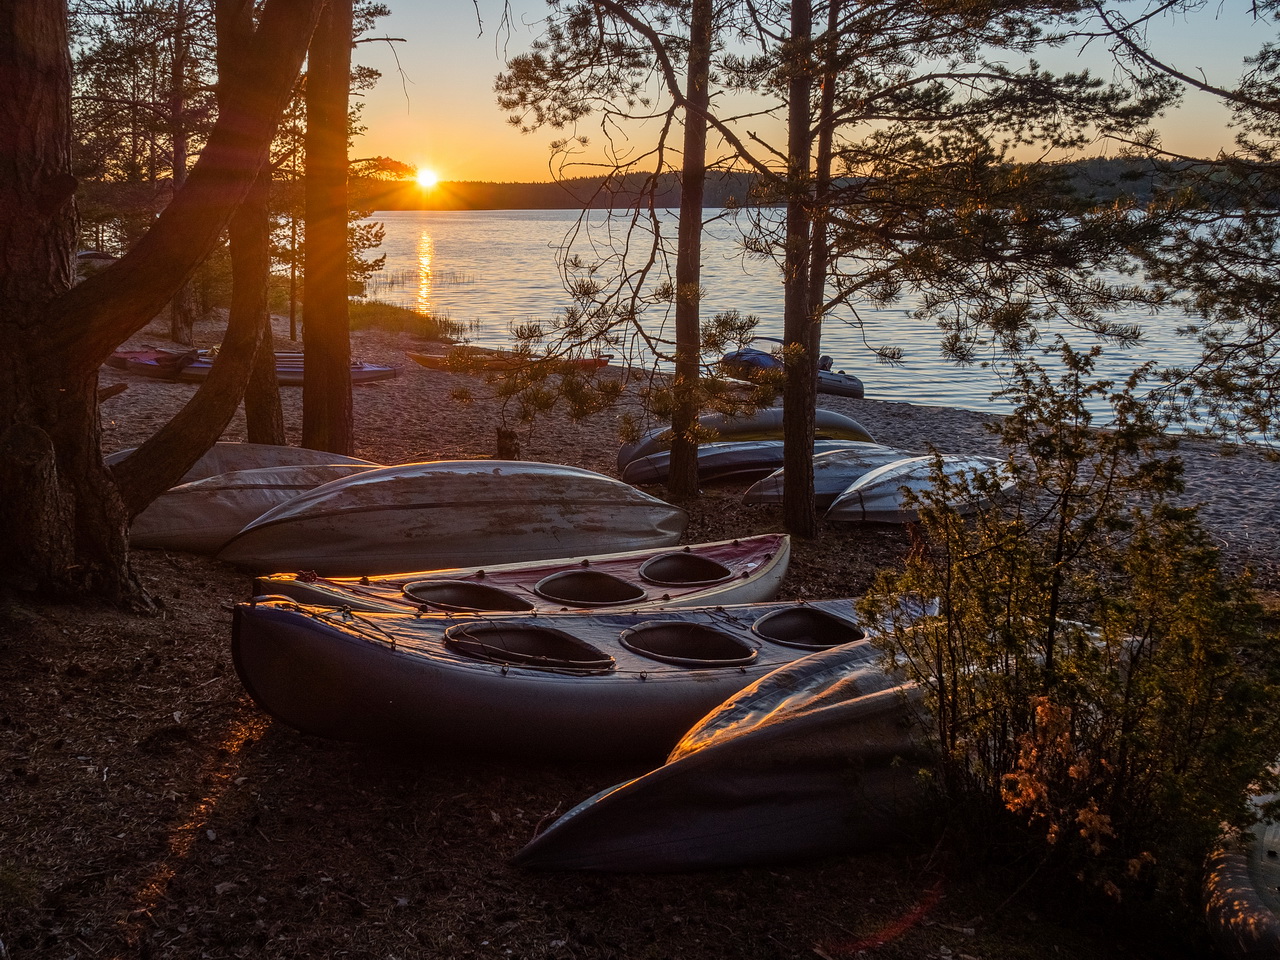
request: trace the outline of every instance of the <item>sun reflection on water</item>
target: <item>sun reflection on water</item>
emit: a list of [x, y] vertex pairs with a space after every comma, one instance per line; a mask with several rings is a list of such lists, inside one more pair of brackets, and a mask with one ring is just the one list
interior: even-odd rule
[[435, 246], [433, 238], [428, 231], [424, 230], [419, 233], [416, 245], [418, 272], [418, 286], [416, 304], [416, 308], [419, 312], [428, 313], [432, 311], [433, 289], [433, 279], [432, 266], [434, 258]]

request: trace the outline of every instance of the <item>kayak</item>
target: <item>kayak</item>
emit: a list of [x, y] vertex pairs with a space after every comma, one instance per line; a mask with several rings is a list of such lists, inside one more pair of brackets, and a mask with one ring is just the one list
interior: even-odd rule
[[694, 724], [738, 691], [777, 668], [814, 651], [863, 640], [852, 600], [841, 600], [520, 615], [386, 614], [312, 607], [281, 599], [260, 598], [233, 608], [232, 661], [247, 692], [269, 714], [303, 732], [330, 738], [405, 747], [416, 751], [587, 760], [665, 756]]
[[583, 557], [409, 573], [377, 577], [325, 578], [310, 574], [274, 574], [255, 578], [254, 595], [287, 597], [306, 604], [372, 611], [550, 612], [564, 609], [627, 608], [650, 605], [682, 606], [766, 601], [775, 597], [790, 560], [790, 539], [785, 533], [764, 535], [671, 548], [649, 549]]
[[[782, 407], [772, 407], [737, 416], [722, 414], [704, 414], [697, 419], [701, 429], [712, 433], [716, 441], [784, 440]], [[862, 425], [852, 418], [820, 407], [815, 412], [815, 439], [830, 439], [875, 442]], [[639, 458], [670, 449], [672, 429], [668, 426], [649, 430], [634, 441], [622, 445], [617, 456], [617, 467], [620, 474], [629, 463]]]
[[488, 370], [508, 370], [536, 362], [548, 362], [565, 363], [584, 370], [594, 370], [607, 366], [613, 355], [586, 357], [558, 357], [550, 360], [534, 354], [527, 354], [506, 350], [469, 346], [455, 347], [444, 354], [429, 354], [411, 351], [406, 355], [416, 363], [426, 368], [436, 370], [459, 370], [463, 365], [478, 364]]
[[[772, 353], [751, 347], [746, 347], [723, 355], [718, 364], [721, 371], [732, 378], [754, 383], [768, 377], [781, 377], [785, 372], [784, 362]], [[859, 378], [846, 372], [820, 368], [817, 372], [817, 393], [860, 399], [864, 397], [864, 385]]]
[[514, 863], [530, 869], [635, 872], [692, 870], [800, 860], [876, 849], [917, 833], [927, 789], [919, 772], [934, 759], [913, 723], [923, 698], [919, 687], [883, 669], [881, 652], [866, 640], [818, 652], [781, 667], [740, 691], [686, 733], [661, 768], [593, 795], [555, 820], [514, 856]]
[[[312, 464], [351, 464], [378, 466], [371, 461], [303, 447], [242, 442], [218, 441], [196, 461], [179, 482], [184, 483], [234, 471], [271, 467], [294, 466]], [[108, 467], [124, 460], [138, 448], [131, 447], [108, 454], [103, 460]]]
[[[909, 452], [881, 444], [861, 443], [849, 441], [836, 448], [819, 448], [816, 441], [813, 459], [813, 481], [815, 505], [819, 511], [828, 509], [832, 502], [854, 482], [871, 470], [914, 455]], [[780, 504], [783, 498], [785, 483], [785, 469], [779, 468], [747, 489], [742, 497], [745, 504]]]
[[215, 554], [247, 525], [267, 511], [325, 483], [378, 467], [373, 465], [335, 463], [279, 466], [232, 471], [179, 484], [162, 493], [133, 519], [130, 529], [130, 545], [141, 548], [178, 550], [197, 553]]
[[[918, 517], [917, 505], [910, 502], [911, 497], [922, 497], [933, 489], [935, 465], [940, 458], [943, 474], [950, 478], [970, 477], [995, 471], [1006, 487], [1009, 482], [1003, 461], [992, 456], [943, 455], [939, 458], [923, 456], [901, 459], [870, 471], [854, 482], [834, 500], [825, 515], [827, 519], [843, 521], [893, 523], [897, 524], [914, 522]], [[981, 497], [975, 495], [953, 500], [948, 504], [964, 515], [984, 507], [985, 501]]]
[[[784, 457], [784, 440], [743, 440], [699, 444], [697, 451], [697, 465], [698, 479], [703, 482], [755, 480], [781, 468]], [[621, 476], [624, 482], [635, 484], [666, 483], [669, 474], [671, 453], [668, 449], [634, 459], [623, 468]], [[814, 441], [815, 466], [818, 454], [879, 446], [856, 441], [819, 439]]]
[[451, 460], [404, 464], [379, 468], [320, 486], [271, 510], [249, 524], [219, 552], [219, 558], [257, 573], [309, 571], [324, 577], [385, 575], [411, 570], [465, 567], [676, 545], [688, 520], [685, 511], [606, 475], [575, 467], [534, 462], [495, 460]]
[[[1207, 917], [1212, 935], [1225, 956], [1243, 958], [1280, 958], [1280, 856], [1280, 824], [1261, 822], [1252, 826], [1250, 835], [1242, 839], [1225, 839], [1211, 855], [1207, 864], [1205, 885]], [[1271, 794], [1250, 798], [1258, 806], [1276, 800]]]

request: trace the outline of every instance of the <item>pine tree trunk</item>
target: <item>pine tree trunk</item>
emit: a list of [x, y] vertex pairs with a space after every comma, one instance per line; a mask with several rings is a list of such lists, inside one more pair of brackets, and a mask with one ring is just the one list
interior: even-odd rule
[[249, 442], [278, 445], [285, 445], [285, 428], [275, 367], [273, 332], [269, 312], [270, 244], [269, 192], [271, 180], [270, 169], [264, 169], [232, 220], [229, 231], [232, 268], [232, 324], [241, 310], [250, 316], [250, 324], [259, 330], [259, 340], [244, 397], [247, 438]]
[[303, 302], [305, 312], [303, 446], [348, 455], [354, 451], [347, 274], [347, 228], [349, 206], [347, 196], [347, 146], [352, 24], [352, 0], [329, 0], [313, 38], [308, 57], [306, 161], [306, 235]]
[[692, 6], [686, 99], [681, 201], [677, 258], [675, 319], [676, 329], [675, 398], [672, 423], [673, 433], [668, 481], [668, 495], [677, 502], [695, 497], [698, 491], [697, 453], [698, 441], [691, 433], [699, 414], [700, 336], [700, 266], [703, 198], [706, 175], [706, 121], [704, 115], [709, 103], [709, 78], [712, 24], [712, 5], [710, 0], [694, 0]]
[[67, 364], [38, 333], [49, 303], [72, 286], [76, 222], [73, 193], [77, 184], [70, 173], [70, 70], [64, 4], [47, 0], [13, 0], [0, 6], [0, 64], [10, 86], [0, 101], [0, 126], [7, 142], [0, 154], [0, 304], [0, 475], [0, 569], [28, 588], [68, 592], [86, 584], [111, 597], [124, 598], [137, 587], [128, 568], [124, 510], [100, 456], [96, 366]]

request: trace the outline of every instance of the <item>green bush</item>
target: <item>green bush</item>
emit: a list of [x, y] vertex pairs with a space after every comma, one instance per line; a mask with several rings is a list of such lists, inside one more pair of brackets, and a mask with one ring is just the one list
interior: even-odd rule
[[[1078, 878], [1118, 900], [1130, 892], [1186, 892], [1224, 823], [1243, 825], [1252, 818], [1246, 797], [1251, 788], [1273, 786], [1269, 766], [1280, 752], [1280, 726], [1275, 704], [1280, 693], [1280, 652], [1262, 628], [1260, 610], [1245, 583], [1224, 574], [1217, 551], [1191, 510], [1172, 504], [1181, 487], [1181, 466], [1167, 437], [1135, 394], [1142, 372], [1110, 397], [1117, 418], [1106, 430], [1093, 429], [1084, 405], [1088, 396], [1110, 394], [1111, 383], [1090, 381], [1096, 354], [1081, 355], [1062, 348], [1069, 370], [1056, 386], [1033, 364], [1023, 365], [1012, 389], [1019, 406], [1002, 426], [1014, 486], [1000, 498], [990, 477], [947, 482], [938, 470], [934, 494], [922, 502], [918, 544], [901, 571], [886, 573], [863, 605], [889, 658], [926, 688], [928, 715], [921, 718], [939, 753], [935, 781], [946, 814], [982, 846], [1001, 836], [1045, 881]], [[915, 625], [896, 622], [893, 611], [906, 596], [938, 598], [937, 614]], [[995, 499], [995, 506], [967, 521], [940, 503], [965, 492]]]

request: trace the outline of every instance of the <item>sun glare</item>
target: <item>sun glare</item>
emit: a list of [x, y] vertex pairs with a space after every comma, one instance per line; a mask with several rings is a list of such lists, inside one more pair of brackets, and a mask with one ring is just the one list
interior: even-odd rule
[[438, 182], [438, 176], [434, 171], [424, 168], [419, 168], [416, 174], [416, 180], [419, 186], [425, 189], [429, 189], [435, 186]]

